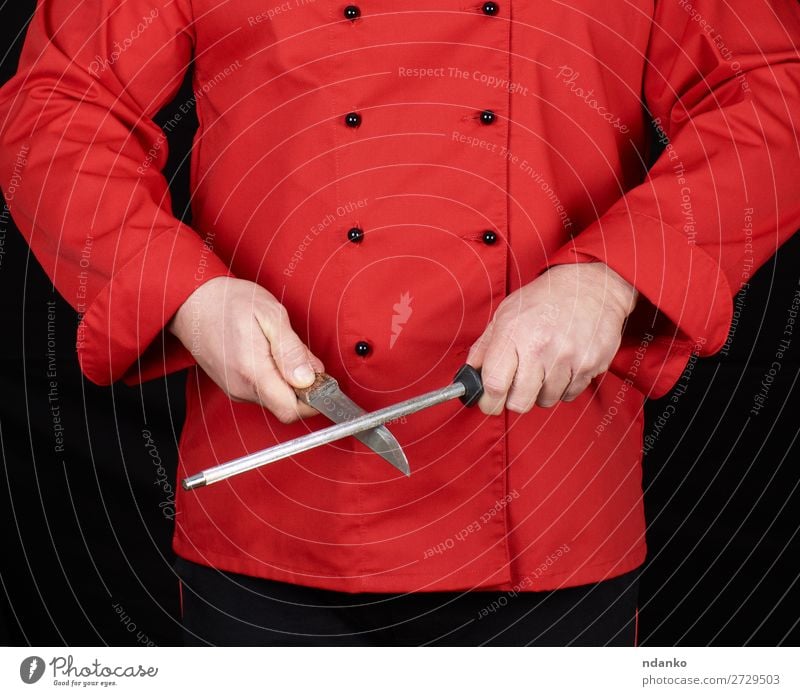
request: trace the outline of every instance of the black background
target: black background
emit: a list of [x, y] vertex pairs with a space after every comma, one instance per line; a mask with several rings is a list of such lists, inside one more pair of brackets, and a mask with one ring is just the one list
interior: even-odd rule
[[[0, 385], [0, 443], [3, 465], [0, 487], [0, 643], [8, 645], [170, 645], [179, 643], [177, 581], [171, 568], [169, 492], [158, 485], [160, 460], [173, 483], [177, 443], [183, 416], [183, 375], [155, 381], [138, 388], [98, 388], [82, 378], [74, 357], [76, 314], [55, 292], [12, 222], [0, 217], [2, 325]], [[795, 335], [763, 408], [756, 417], [748, 414], [780, 342], [799, 279], [800, 240], [796, 234], [761, 270], [740, 300], [741, 315], [728, 353], [696, 362], [681, 384], [686, 389], [643, 463], [649, 554], [642, 580], [639, 621], [640, 645], [800, 645], [800, 505], [797, 435], [799, 335]], [[170, 158], [168, 169], [176, 214], [189, 221], [186, 157], [196, 122], [185, 118], [169, 136]], [[13, 74], [32, 0], [0, 4], [3, 36], [0, 83]], [[65, 452], [54, 452], [52, 404], [59, 405], [64, 425]], [[49, 402], [48, 340], [54, 341], [57, 402]], [[668, 403], [667, 398], [647, 404], [649, 434]], [[48, 302], [54, 302], [55, 328], [48, 337]], [[187, 80], [176, 104], [191, 95]], [[149, 431], [155, 448], [148, 447], [143, 431]]]

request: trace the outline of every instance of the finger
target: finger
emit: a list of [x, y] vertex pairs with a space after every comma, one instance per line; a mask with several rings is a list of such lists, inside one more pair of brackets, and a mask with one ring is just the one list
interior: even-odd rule
[[483, 394], [478, 404], [482, 412], [488, 415], [498, 415], [503, 411], [508, 393], [518, 366], [518, 357], [515, 345], [511, 338], [501, 333], [495, 331], [491, 342], [486, 351], [482, 367]]
[[269, 343], [271, 355], [280, 374], [289, 385], [296, 387], [308, 387], [314, 382], [315, 372], [308, 349], [291, 327], [288, 316], [283, 306], [278, 304], [274, 316], [263, 317], [256, 313], [257, 320]]
[[565, 365], [556, 365], [545, 373], [544, 381], [537, 397], [536, 402], [539, 406], [547, 408], [551, 407], [559, 401], [567, 389], [572, 379], [572, 374], [570, 368]]
[[323, 362], [315, 355], [311, 351], [307, 349], [309, 362], [315, 372], [320, 373], [324, 372], [325, 370]]
[[[273, 357], [268, 354], [266, 364], [262, 363], [259, 371], [264, 375], [258, 388], [259, 402], [276, 416], [281, 422], [288, 423], [301, 419], [318, 416], [320, 412], [311, 406], [299, 400], [292, 386], [287, 384], [283, 376], [278, 369]], [[318, 358], [309, 353], [312, 365], [318, 365], [318, 372], [324, 372], [324, 366]]]
[[[305, 418], [319, 415], [319, 411], [313, 407], [303, 402], [298, 400], [298, 411], [301, 418]], [[315, 373], [321, 373], [325, 372], [324, 365], [320, 359], [309, 350], [308, 351], [308, 359]]]
[[303, 419], [311, 417], [319, 416], [320, 412], [314, 408], [298, 400], [297, 403], [297, 412], [300, 419]]
[[291, 423], [301, 418], [318, 414], [315, 410], [300, 402], [291, 386], [287, 384], [271, 355], [269, 359], [260, 364], [253, 386], [258, 403], [269, 410], [281, 423]]
[[573, 379], [568, 386], [561, 399], [562, 401], [569, 402], [574, 400], [589, 386], [592, 378], [587, 375], [584, 375]]
[[282, 375], [271, 353], [271, 346], [259, 322], [253, 322], [251, 326], [251, 336], [252, 346], [245, 374], [250, 375], [250, 382], [256, 402], [271, 412], [283, 423], [290, 423], [302, 418], [318, 414], [315, 410], [299, 401], [295, 392]]
[[520, 360], [506, 400], [506, 408], [517, 413], [525, 413], [531, 410], [538, 396], [544, 380], [544, 368], [540, 361], [529, 357]]
[[474, 368], [479, 369], [483, 364], [486, 352], [490, 344], [494, 326], [494, 322], [490, 322], [482, 334], [471, 347], [468, 354], [466, 362]]

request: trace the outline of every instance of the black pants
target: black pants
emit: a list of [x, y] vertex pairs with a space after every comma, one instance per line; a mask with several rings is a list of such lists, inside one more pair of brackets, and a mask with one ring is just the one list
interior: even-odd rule
[[431, 592], [407, 594], [364, 593], [352, 594], [319, 589], [222, 572], [178, 558], [175, 566], [181, 582], [182, 612], [185, 645], [268, 646], [414, 646], [423, 645], [476, 646], [481, 645], [504, 646], [633, 646], [636, 642], [638, 570], [598, 583], [546, 592]]

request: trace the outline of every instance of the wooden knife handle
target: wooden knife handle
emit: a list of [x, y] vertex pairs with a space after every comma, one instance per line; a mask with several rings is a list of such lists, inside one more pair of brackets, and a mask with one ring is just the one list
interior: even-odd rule
[[309, 386], [301, 388], [293, 388], [299, 400], [308, 405], [312, 395], [323, 389], [338, 388], [338, 384], [335, 379], [326, 373], [317, 373], [314, 382]]

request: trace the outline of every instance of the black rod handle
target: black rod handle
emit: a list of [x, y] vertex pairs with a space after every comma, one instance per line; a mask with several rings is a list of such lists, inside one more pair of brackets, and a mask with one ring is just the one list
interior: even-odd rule
[[464, 364], [458, 370], [454, 378], [454, 383], [461, 383], [465, 389], [464, 395], [460, 397], [461, 402], [468, 407], [475, 406], [483, 394], [483, 386], [480, 371], [468, 364]]

